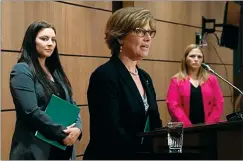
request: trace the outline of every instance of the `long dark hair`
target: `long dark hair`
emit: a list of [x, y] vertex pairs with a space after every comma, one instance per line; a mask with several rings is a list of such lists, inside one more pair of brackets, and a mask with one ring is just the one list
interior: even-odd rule
[[[43, 29], [48, 28], [52, 28], [56, 35], [56, 31], [54, 27], [50, 24], [44, 21], [36, 21], [31, 24], [28, 28], [25, 33], [24, 39], [22, 43], [21, 51], [21, 55], [18, 61], [19, 62], [23, 62], [27, 63], [35, 79], [39, 81], [43, 87], [44, 91], [44, 92], [48, 93], [44, 96], [50, 96], [55, 91], [53, 86], [42, 68], [38, 60], [39, 54], [36, 49], [36, 44], [35, 40], [37, 36], [38, 33]], [[46, 63], [45, 61], [46, 66], [52, 75], [54, 79], [62, 81], [65, 85], [67, 89], [70, 96], [72, 96], [72, 88], [70, 83], [62, 67], [59, 57], [57, 46], [57, 43], [56, 46], [51, 56], [47, 58], [46, 59]], [[56, 75], [53, 75], [55, 71]]]

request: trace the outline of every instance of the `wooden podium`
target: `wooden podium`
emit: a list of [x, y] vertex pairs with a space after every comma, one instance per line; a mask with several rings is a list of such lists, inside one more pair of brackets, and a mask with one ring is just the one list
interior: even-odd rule
[[178, 159], [187, 160], [191, 159], [193, 160], [204, 159], [217, 160], [215, 159], [226, 160], [243, 160], [243, 121], [237, 121], [233, 122], [224, 122], [215, 124], [207, 125], [204, 124], [192, 126], [193, 127], [184, 128], [183, 145], [182, 154], [174, 154], [168, 153], [167, 134], [167, 129], [165, 128], [158, 129], [154, 131], [145, 133], [141, 133], [137, 134], [137, 137], [144, 137], [146, 145], [144, 146], [147, 148], [139, 149], [137, 152], [139, 159]]

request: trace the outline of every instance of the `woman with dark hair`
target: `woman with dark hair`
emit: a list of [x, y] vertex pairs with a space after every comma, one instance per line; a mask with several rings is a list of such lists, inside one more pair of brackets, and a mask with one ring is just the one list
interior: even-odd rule
[[221, 90], [216, 77], [205, 70], [201, 65], [204, 60], [204, 56], [199, 46], [195, 44], [190, 44], [186, 49], [183, 55], [181, 63], [181, 69], [176, 75], [172, 77], [168, 90], [166, 99], [168, 110], [170, 114], [172, 121], [183, 122], [185, 127], [190, 126], [193, 124], [204, 123], [210, 124], [219, 122], [221, 116], [223, 112], [223, 105], [224, 101]]
[[[72, 90], [71, 85], [62, 67], [59, 57], [56, 38], [56, 31], [53, 26], [44, 21], [38, 21], [31, 24], [26, 31], [22, 45], [21, 56], [16, 65], [12, 69], [10, 76], [10, 88], [16, 111], [16, 121], [15, 130], [13, 135], [10, 153], [10, 159], [17, 160], [33, 159], [43, 160], [54, 159], [54, 160], [75, 158], [74, 144], [78, 138], [80, 140], [82, 135], [81, 128], [81, 121], [79, 115], [75, 124], [65, 127], [52, 121], [50, 117], [44, 112], [52, 94], [54, 94], [63, 99], [71, 103], [74, 103], [72, 96]], [[65, 151], [59, 149], [35, 137], [35, 133], [37, 130], [46, 137], [52, 140], [58, 141], [63, 144], [68, 146]]]
[[94, 160], [99, 159], [136, 159], [136, 150], [141, 148], [143, 141], [136, 137], [137, 133], [155, 129], [162, 127], [162, 123], [158, 109], [155, 92], [151, 77], [143, 70], [137, 66], [138, 61], [148, 56], [152, 40], [156, 34], [155, 21], [150, 11], [146, 9], [134, 7], [126, 7], [115, 12], [109, 19], [106, 26], [105, 37], [106, 42], [111, 51], [112, 56], [109, 61], [97, 68], [91, 75], [87, 94], [90, 117], [90, 141], [84, 154], [84, 159], [90, 159]]

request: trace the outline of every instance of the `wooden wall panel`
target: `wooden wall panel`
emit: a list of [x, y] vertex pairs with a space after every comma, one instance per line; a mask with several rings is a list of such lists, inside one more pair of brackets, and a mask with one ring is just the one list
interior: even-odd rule
[[[230, 82], [233, 83], [233, 66], [229, 65], [226, 65], [225, 67], [222, 65], [210, 65], [212, 69], [224, 78]], [[231, 96], [230, 88], [232, 90], [231, 86], [229, 89], [229, 85], [222, 80], [218, 78], [218, 81], [219, 83], [224, 96]], [[228, 77], [227, 79], [226, 72], [227, 70]], [[226, 66], [226, 71], [225, 69]]]
[[89, 83], [89, 80], [90, 76], [95, 69], [100, 65], [109, 60], [106, 58], [101, 59], [97, 58], [89, 58], [77, 57], [73, 57], [61, 56], [61, 60], [65, 71], [67, 75], [70, 80], [73, 89], [73, 93], [74, 99], [75, 100], [77, 104], [87, 104], [87, 91]]
[[194, 38], [195, 36], [195, 32], [200, 30], [194, 28], [176, 25], [168, 23], [164, 23], [156, 21], [156, 28], [157, 32], [155, 37], [152, 41], [152, 43], [150, 51], [148, 58], [151, 59], [158, 59], [165, 60], [180, 61], [184, 50], [187, 45], [193, 43]]
[[2, 26], [2, 37], [4, 41], [2, 41], [2, 48], [10, 50], [18, 50], [20, 49], [24, 33], [30, 23], [37, 20], [45, 20], [51, 23], [56, 27], [58, 44], [60, 53], [72, 54], [77, 55], [90, 55], [109, 56], [110, 54], [108, 48], [105, 44], [104, 36], [105, 24], [111, 14], [111, 12], [97, 10], [68, 5], [62, 3], [52, 2], [10, 2], [4, 1], [2, 7], [3, 8], [2, 13], [2, 21], [4, 22]]
[[19, 54], [15, 53], [10, 53], [2, 52], [1, 55], [2, 64], [1, 77], [2, 86], [1, 87], [1, 94], [2, 92], [1, 98], [2, 100], [1, 105], [2, 103], [1, 109], [3, 110], [10, 109], [14, 109], [14, 106], [12, 98], [10, 91], [9, 84], [10, 76], [10, 72], [12, 68], [16, 63], [19, 56]]
[[24, 15], [24, 3], [22, 3], [2, 1], [1, 4], [1, 16], [2, 14], [1, 21], [3, 22], [1, 28], [1, 34], [2, 38], [1, 45], [1, 49], [16, 50], [20, 50], [24, 34], [25, 31], [27, 26], [24, 25], [25, 19], [23, 15]]
[[[207, 47], [203, 47], [203, 51], [205, 55], [205, 61], [208, 63], [228, 64], [232, 64], [233, 66], [233, 50], [230, 49], [225, 47], [222, 47], [217, 44], [217, 40], [215, 36], [213, 34], [209, 34], [207, 37], [207, 42], [208, 46]], [[216, 35], [217, 33], [219, 40], [221, 36], [221, 32], [217, 32], [215, 33]], [[222, 62], [220, 60], [221, 58]], [[218, 52], [218, 57], [217, 55]], [[214, 48], [215, 46], [215, 50]]]
[[203, 16], [207, 18], [214, 19], [216, 19], [216, 23], [222, 23], [223, 21], [224, 9], [225, 2], [220, 1], [222, 2], [216, 1], [218, 2], [208, 1], [209, 2], [201, 1], [186, 1], [188, 2], [182, 1], [162, 1], [158, 2], [134, 1], [134, 5], [142, 7], [147, 8], [152, 11], [153, 14], [156, 19], [183, 24], [201, 27], [201, 17]]
[[11, 144], [11, 142], [15, 126], [15, 119], [16, 121], [15, 111], [11, 111], [7, 112], [2, 112], [1, 115], [1, 160], [9, 160], [9, 155]]
[[171, 118], [168, 112], [167, 106], [165, 101], [159, 101], [158, 103], [157, 101], [159, 111], [160, 113], [160, 117], [162, 121], [163, 127], [166, 127], [168, 122], [172, 119]]
[[178, 63], [159, 62], [157, 60], [156, 62], [150, 61], [141, 61], [140, 63], [139, 61], [139, 66], [143, 69], [148, 73], [149, 73], [153, 81], [153, 83], [156, 93], [157, 100], [165, 100], [168, 87], [171, 77], [176, 74], [179, 70], [179, 68], [180, 64]]
[[74, 4], [81, 5], [94, 8], [98, 9], [102, 9], [112, 11], [112, 3], [101, 1], [76, 1], [70, 0], [72, 1], [68, 0], [64, 0], [61, 2], [66, 2]]
[[228, 3], [228, 7], [227, 16], [226, 21], [227, 19], [226, 23], [229, 24], [236, 26], [239, 26], [240, 25], [240, 21], [241, 13], [240, 15], [242, 3], [241, 5], [236, 3], [233, 1], [229, 2]]
[[[185, 48], [190, 44], [195, 43], [195, 33], [200, 31], [200, 30], [196, 28], [179, 25], [176, 25], [157, 21], [156, 26], [156, 28], [157, 32], [155, 37], [152, 41], [152, 43], [148, 59], [160, 60], [181, 61]], [[233, 64], [233, 51], [227, 48], [218, 46], [217, 44], [217, 40], [214, 35], [209, 34], [207, 37], [208, 42], [208, 46], [203, 48], [204, 53], [206, 62], [215, 63], [221, 63], [213, 47], [214, 46], [223, 62], [224, 63], [229, 64]], [[220, 39], [221, 34], [222, 33], [217, 33]]]

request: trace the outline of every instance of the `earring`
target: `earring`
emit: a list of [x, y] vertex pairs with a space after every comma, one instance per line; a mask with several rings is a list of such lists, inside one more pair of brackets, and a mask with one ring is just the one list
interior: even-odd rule
[[120, 45], [120, 54], [122, 51], [122, 45]]

